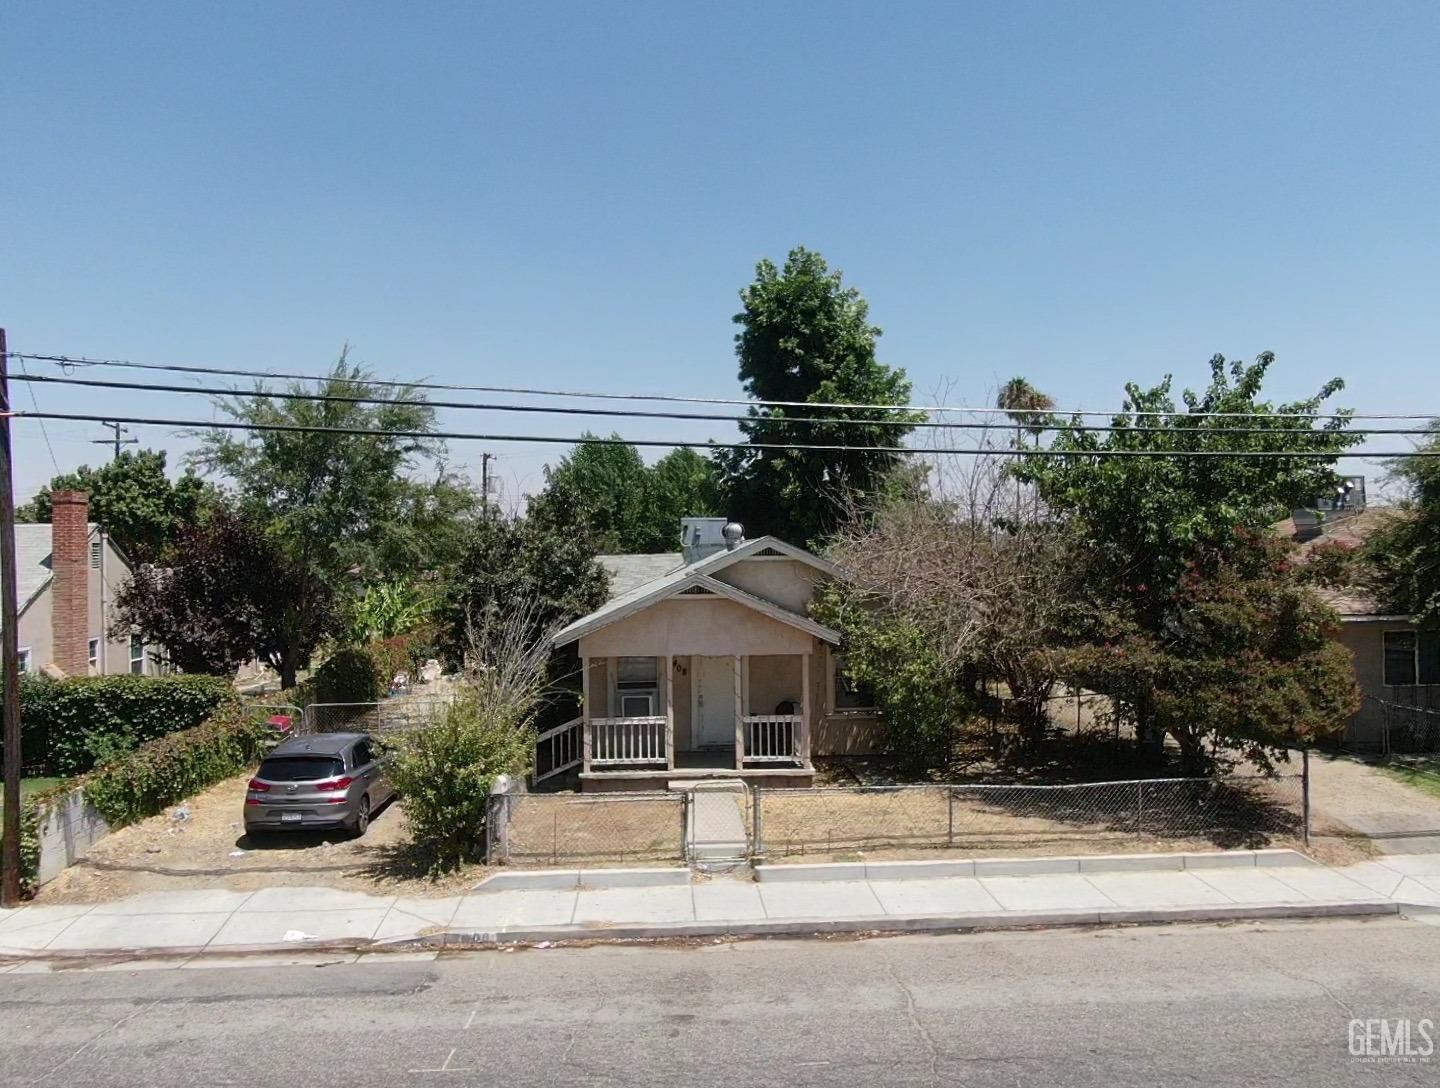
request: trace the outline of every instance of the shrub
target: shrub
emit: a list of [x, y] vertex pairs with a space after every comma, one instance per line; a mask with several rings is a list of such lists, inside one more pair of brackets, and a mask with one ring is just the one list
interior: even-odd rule
[[29, 772], [65, 776], [82, 773], [156, 738], [191, 728], [237, 697], [229, 682], [219, 677], [182, 675], [163, 677], [121, 675], [76, 678], [59, 681], [27, 678], [21, 684], [23, 757]]
[[373, 702], [385, 697], [396, 674], [405, 670], [414, 676], [425, 657], [432, 656], [433, 642], [428, 632], [420, 631], [400, 635], [362, 645], [339, 647], [317, 670], [310, 684], [311, 701], [325, 703]]
[[226, 707], [204, 724], [148, 742], [91, 774], [82, 782], [86, 797], [112, 826], [121, 826], [156, 813], [228, 777], [239, 774], [256, 764], [276, 737], [271, 729], [238, 709]]
[[499, 709], [471, 688], [466, 688], [437, 723], [399, 742], [390, 773], [392, 782], [403, 797], [405, 814], [413, 841], [430, 855], [432, 875], [482, 856], [487, 829], [490, 789], [499, 774], [524, 774], [534, 751], [534, 733], [513, 714]]

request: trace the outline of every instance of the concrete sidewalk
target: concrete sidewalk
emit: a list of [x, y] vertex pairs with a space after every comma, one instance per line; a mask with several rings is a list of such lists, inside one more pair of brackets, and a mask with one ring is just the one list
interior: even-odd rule
[[755, 874], [694, 876], [686, 869], [502, 871], [465, 896], [445, 898], [380, 897], [327, 888], [272, 888], [250, 893], [219, 890], [153, 893], [92, 905], [29, 906], [0, 913], [0, 956], [17, 959], [123, 952], [205, 954], [340, 946], [356, 949], [399, 946], [632, 937], [639, 938], [853, 931], [940, 930], [1344, 914], [1377, 914], [1440, 908], [1440, 854], [1395, 856], [1341, 868], [1326, 868], [1295, 852], [1284, 850], [1105, 857], [762, 866]]

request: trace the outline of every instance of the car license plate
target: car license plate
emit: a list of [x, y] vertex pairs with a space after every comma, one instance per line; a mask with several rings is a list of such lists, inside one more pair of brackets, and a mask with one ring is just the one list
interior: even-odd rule
[[286, 823], [291, 822], [300, 822], [302, 818], [302, 814], [297, 812], [298, 813], [282, 813], [280, 817], [281, 821]]

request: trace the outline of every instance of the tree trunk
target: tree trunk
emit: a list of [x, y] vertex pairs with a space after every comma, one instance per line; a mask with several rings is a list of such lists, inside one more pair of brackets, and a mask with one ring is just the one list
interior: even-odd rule
[[283, 652], [280, 667], [282, 690], [289, 690], [297, 684], [298, 662], [299, 655], [295, 647], [287, 646]]

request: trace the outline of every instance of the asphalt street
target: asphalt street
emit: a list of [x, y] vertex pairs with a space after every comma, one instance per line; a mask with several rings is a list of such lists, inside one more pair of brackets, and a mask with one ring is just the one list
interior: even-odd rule
[[[1387, 919], [892, 938], [768, 941], [686, 947], [598, 947], [447, 954], [430, 960], [373, 957], [347, 964], [85, 970], [0, 976], [0, 1085], [366, 1085], [744, 1085], [1129, 1085], [1440, 1084], [1440, 1054], [1408, 1060], [1351, 1055], [1351, 1020], [1440, 1020], [1440, 926]], [[1423, 1049], [1423, 1038], [1412, 1025], [1411, 1049]]]

